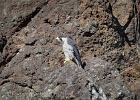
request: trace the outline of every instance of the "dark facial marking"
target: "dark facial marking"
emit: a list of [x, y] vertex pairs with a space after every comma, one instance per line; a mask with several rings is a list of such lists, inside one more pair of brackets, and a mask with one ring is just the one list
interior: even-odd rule
[[62, 36], [57, 37], [61, 40], [59, 41], [62, 41]]

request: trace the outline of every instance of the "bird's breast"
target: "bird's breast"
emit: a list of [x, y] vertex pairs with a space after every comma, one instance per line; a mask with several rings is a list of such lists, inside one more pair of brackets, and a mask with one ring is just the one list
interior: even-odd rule
[[63, 51], [71, 51], [72, 52], [73, 51], [73, 47], [67, 43], [64, 43], [63, 46]]

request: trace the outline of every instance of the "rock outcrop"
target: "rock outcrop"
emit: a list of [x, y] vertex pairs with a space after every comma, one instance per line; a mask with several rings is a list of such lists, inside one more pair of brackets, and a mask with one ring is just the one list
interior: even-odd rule
[[[140, 48], [139, 44], [140, 39], [139, 26], [140, 13], [139, 12], [140, 4], [139, 0], [33, 0], [35, 1], [27, 0], [20, 0], [22, 1], [14, 0], [0, 0], [0, 14], [1, 12], [0, 21], [0, 99], [5, 100], [26, 100], [40, 100], [38, 99], [47, 100], [69, 99], [80, 100], [96, 100], [98, 97], [102, 100], [140, 100]], [[84, 70], [78, 67], [71, 62], [64, 64], [64, 57], [61, 46], [57, 43], [55, 39], [58, 35], [70, 35], [76, 42], [80, 52], [82, 60], [86, 65]]]
[[[19, 98], [22, 100], [26, 99], [33, 100], [39, 99], [44, 100], [72, 100], [70, 99], [77, 100], [99, 100], [97, 99], [104, 100], [123, 100], [121, 99], [129, 100], [128, 98], [130, 94], [130, 90], [127, 86], [126, 84], [123, 84], [123, 80], [121, 76], [115, 67], [110, 65], [110, 64], [100, 59], [95, 58], [85, 61], [86, 65], [85, 69], [83, 69], [77, 66], [72, 62], [68, 62], [64, 64], [64, 66], [58, 68], [54, 71], [51, 72], [49, 68], [43, 64], [41, 54], [39, 57], [39, 55], [33, 58], [31, 57], [27, 58], [25, 62], [25, 60], [19, 62], [21, 68], [22, 69], [18, 68], [19, 65], [15, 66], [13, 66], [11, 62], [10, 65], [10, 69], [12, 69], [9, 73], [8, 69], [3, 70], [1, 79], [2, 77], [4, 80], [1, 84], [0, 88], [1, 94], [1, 99], [4, 100], [6, 99], [11, 100], [16, 100]], [[28, 64], [29, 60], [34, 60], [34, 62], [39, 62], [41, 63]], [[10, 61], [14, 63], [16, 62]], [[19, 58], [18, 56], [17, 59]]]

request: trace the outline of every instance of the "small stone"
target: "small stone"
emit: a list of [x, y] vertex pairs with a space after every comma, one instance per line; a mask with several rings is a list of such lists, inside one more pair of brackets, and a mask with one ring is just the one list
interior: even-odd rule
[[79, 23], [75, 22], [74, 21], [74, 25], [77, 27], [81, 26], [80, 25]]
[[36, 48], [32, 51], [37, 54], [43, 53], [44, 49], [43, 51], [43, 48]]
[[41, 91], [40, 90], [40, 86], [38, 85], [32, 86], [32, 88], [37, 92]]
[[37, 40], [34, 35], [34, 34], [30, 36], [25, 40], [24, 39], [24, 43], [27, 45], [31, 45], [35, 44], [35, 43]]
[[40, 39], [40, 44], [45, 45], [47, 41], [44, 39]]

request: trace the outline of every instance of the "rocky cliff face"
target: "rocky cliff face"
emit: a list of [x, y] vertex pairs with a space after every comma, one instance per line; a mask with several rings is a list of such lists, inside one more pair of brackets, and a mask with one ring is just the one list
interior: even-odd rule
[[[140, 93], [140, 37], [139, 32], [140, 4], [139, 0], [36, 0], [32, 1], [28, 0], [0, 0], [0, 14], [1, 12], [0, 21], [0, 93], [0, 100], [5, 100], [27, 100], [25, 99], [34, 100], [94, 100], [98, 99], [105, 100], [139, 100], [140, 98], [139, 91]], [[86, 63], [85, 69], [78, 68], [76, 65], [71, 62], [64, 64], [64, 55], [60, 46], [55, 39], [58, 35], [70, 35], [76, 42], [82, 58], [82, 61]]]

